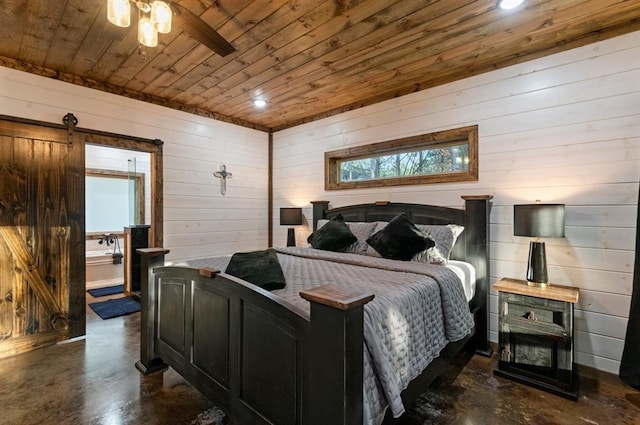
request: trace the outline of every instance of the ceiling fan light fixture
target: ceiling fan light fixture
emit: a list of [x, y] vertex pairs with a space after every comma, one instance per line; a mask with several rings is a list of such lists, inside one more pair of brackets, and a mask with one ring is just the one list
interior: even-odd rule
[[107, 20], [117, 26], [126, 27], [130, 26], [132, 3], [138, 11], [138, 40], [141, 47], [156, 47], [158, 43], [158, 33], [167, 34], [172, 30], [172, 23], [174, 15], [180, 26], [187, 34], [217, 54], [225, 56], [235, 51], [235, 48], [214, 29], [197, 15], [175, 1], [167, 0], [107, 0]]
[[140, 18], [138, 25], [138, 40], [141, 45], [148, 47], [156, 47], [158, 43], [158, 33], [154, 25], [149, 18], [145, 16]]
[[154, 25], [158, 33], [166, 34], [171, 31], [172, 16], [172, 12], [169, 6], [166, 2], [157, 0], [151, 3], [151, 8], [150, 17], [151, 21]]
[[131, 6], [129, 0], [108, 0], [107, 5], [107, 15], [109, 22], [117, 26], [122, 27], [129, 27], [131, 19]]
[[506, 10], [510, 10], [515, 8], [521, 5], [524, 1], [525, 0], [498, 0], [498, 7], [501, 9]]

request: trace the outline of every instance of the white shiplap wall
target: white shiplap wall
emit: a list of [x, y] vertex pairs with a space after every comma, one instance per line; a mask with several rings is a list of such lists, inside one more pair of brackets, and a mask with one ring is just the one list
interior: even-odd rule
[[[164, 192], [164, 247], [171, 249], [168, 259], [186, 259], [263, 248], [267, 245], [267, 213], [268, 139], [266, 133], [125, 98], [6, 68], [0, 67], [0, 114], [48, 122], [59, 123], [64, 115], [71, 111], [78, 119], [80, 127], [146, 138], [163, 140]], [[227, 180], [227, 196], [220, 195], [220, 181], [211, 174], [220, 169], [222, 163], [234, 176]]]
[[[306, 218], [311, 219], [309, 200], [328, 199], [336, 206], [379, 200], [428, 203], [461, 207], [460, 194], [493, 194], [495, 199], [491, 215], [491, 260], [492, 282], [502, 276], [523, 277], [529, 240], [512, 236], [512, 204], [523, 202], [561, 202], [567, 205], [567, 238], [546, 241], [551, 281], [581, 288], [581, 299], [576, 311], [577, 362], [615, 373], [619, 365], [630, 299], [640, 158], [640, 32], [632, 34], [518, 65], [279, 132], [274, 135], [274, 245], [284, 245], [287, 230], [277, 224], [279, 206], [304, 206]], [[58, 123], [67, 112], [75, 113], [81, 127], [164, 140], [165, 246], [172, 249], [171, 259], [184, 259], [263, 248], [267, 245], [267, 137], [264, 133], [0, 67], [0, 114]], [[480, 181], [471, 183], [328, 192], [323, 190], [323, 152], [471, 124], [480, 125]], [[211, 175], [224, 163], [232, 174], [226, 197], [219, 194], [219, 181]], [[496, 295], [491, 296], [491, 339], [497, 340]], [[296, 234], [301, 245], [308, 232], [302, 225]]]
[[[284, 245], [286, 231], [277, 224], [277, 208], [290, 205], [303, 206], [307, 221], [311, 219], [310, 200], [330, 200], [333, 206], [380, 200], [427, 203], [458, 207], [463, 205], [461, 194], [490, 194], [494, 196], [490, 227], [491, 283], [503, 276], [525, 278], [529, 238], [513, 237], [512, 217], [514, 204], [540, 201], [566, 203], [566, 238], [546, 240], [550, 281], [581, 288], [580, 301], [576, 308], [576, 362], [617, 374], [621, 356], [631, 294], [634, 255], [635, 223], [640, 173], [640, 31], [627, 35], [442, 86], [275, 133], [274, 138], [274, 245]], [[324, 192], [323, 152], [472, 124], [479, 124], [479, 182]], [[497, 294], [491, 290], [491, 340], [497, 341]], [[298, 245], [305, 244], [308, 228], [301, 225], [297, 230]]]

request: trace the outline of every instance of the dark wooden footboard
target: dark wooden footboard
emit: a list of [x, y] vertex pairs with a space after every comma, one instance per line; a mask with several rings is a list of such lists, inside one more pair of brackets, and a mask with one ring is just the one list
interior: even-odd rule
[[136, 366], [145, 374], [169, 365], [224, 410], [232, 413], [235, 420], [244, 425], [259, 424], [362, 425], [362, 381], [363, 307], [374, 295], [348, 293], [328, 285], [308, 290], [302, 295], [311, 302], [310, 318], [303, 312], [253, 285], [214, 270], [173, 267], [155, 267], [167, 250], [140, 249], [146, 279], [142, 289], [144, 309], [149, 315], [142, 318], [141, 359]]

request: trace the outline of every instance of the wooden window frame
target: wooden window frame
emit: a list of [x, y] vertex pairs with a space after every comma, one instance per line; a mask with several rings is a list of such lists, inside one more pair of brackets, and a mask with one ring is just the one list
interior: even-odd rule
[[[395, 186], [473, 181], [478, 181], [478, 126], [474, 125], [392, 140], [329, 152], [325, 152], [325, 190], [337, 190]], [[339, 165], [340, 161], [384, 154], [389, 154], [404, 150], [411, 150], [418, 147], [432, 149], [441, 146], [449, 146], [455, 142], [466, 142], [468, 146], [469, 161], [467, 170], [458, 172], [410, 176], [343, 182], [339, 180]]]
[[[115, 170], [99, 169], [91, 169], [87, 168], [85, 171], [85, 177], [95, 177], [121, 179], [126, 180], [135, 179], [136, 192], [137, 213], [136, 218], [137, 224], [143, 224], [145, 221], [145, 174], [137, 172], [134, 173]], [[124, 236], [124, 228], [122, 229], [106, 229], [96, 232], [86, 232], [86, 239], [99, 239], [104, 232], [109, 232], [117, 236]]]

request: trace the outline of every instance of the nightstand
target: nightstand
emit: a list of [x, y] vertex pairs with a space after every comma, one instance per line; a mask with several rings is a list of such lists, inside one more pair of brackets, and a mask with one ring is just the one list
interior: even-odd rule
[[578, 301], [579, 293], [578, 288], [557, 285], [553, 284], [544, 288], [528, 286], [526, 281], [507, 278], [503, 278], [493, 286], [499, 293], [499, 361], [494, 373], [499, 376], [506, 377], [575, 401], [578, 397], [578, 382], [576, 370], [573, 360], [573, 320], [574, 304]]

